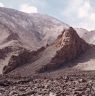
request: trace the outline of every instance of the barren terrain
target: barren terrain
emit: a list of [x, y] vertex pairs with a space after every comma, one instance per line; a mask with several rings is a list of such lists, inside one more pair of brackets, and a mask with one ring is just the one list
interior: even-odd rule
[[86, 29], [78, 28], [74, 28], [52, 17], [45, 15], [39, 14], [32, 14], [30, 15], [16, 10], [5, 8], [0, 8], [0, 75], [0, 96], [95, 96], [95, 42], [95, 31], [87, 31]]

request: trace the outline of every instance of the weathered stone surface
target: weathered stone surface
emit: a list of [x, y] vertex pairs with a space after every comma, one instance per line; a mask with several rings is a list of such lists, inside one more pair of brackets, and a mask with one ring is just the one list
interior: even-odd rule
[[49, 16], [38, 14], [31, 14], [31, 16], [27, 14], [14, 10], [6, 8], [0, 8], [0, 74], [6, 74], [12, 71], [13, 75], [18, 74], [25, 76], [31, 75], [36, 73], [48, 71], [52, 71], [61, 66], [62, 64], [67, 66], [65, 63], [77, 57], [87, 49], [88, 44], [83, 41], [78, 35], [74, 29], [68, 25], [61, 22], [60, 21]]
[[11, 71], [17, 67], [18, 67], [27, 63], [31, 61], [31, 52], [29, 50], [23, 49], [19, 52], [17, 53], [19, 54], [12, 55], [9, 61], [8, 65], [3, 68], [3, 74], [5, 74]]
[[[70, 28], [63, 30], [63, 31], [57, 38], [54, 43], [51, 44], [45, 47], [43, 47], [39, 49], [36, 51], [30, 51], [25, 49], [21, 49], [21, 53], [20, 51], [15, 55], [11, 56], [10, 60], [7, 67], [5, 65], [3, 72], [3, 73], [7, 73], [11, 71], [12, 71], [10, 74], [20, 74], [22, 76], [28, 76], [35, 73], [40, 73], [50, 71], [52, 71], [59, 68], [61, 66], [69, 66], [64, 63], [71, 61], [70, 60], [74, 59], [80, 55], [87, 50], [87, 49], [89, 45], [77, 35], [76, 31], [71, 27]], [[15, 69], [16, 67], [17, 69], [13, 71], [11, 70]], [[25, 64], [27, 66], [22, 66]], [[17, 67], [21, 66], [22, 67], [18, 68]], [[27, 64], [28, 63], [30, 64]]]
[[86, 51], [89, 45], [83, 40], [79, 37], [75, 30], [71, 27], [69, 28], [64, 30], [61, 35], [60, 34], [53, 45], [52, 45], [54, 49], [54, 45], [57, 49], [53, 51], [56, 51], [56, 53], [54, 57], [53, 55], [51, 61], [42, 68], [42, 71], [49, 70], [54, 70], [55, 67], [55, 69], [61, 66], [62, 65], [64, 65], [64, 63], [76, 58], [77, 57]]

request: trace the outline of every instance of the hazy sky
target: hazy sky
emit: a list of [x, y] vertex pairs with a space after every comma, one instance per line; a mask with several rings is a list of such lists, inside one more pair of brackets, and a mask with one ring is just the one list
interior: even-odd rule
[[74, 27], [80, 27], [92, 30], [93, 29], [95, 29], [95, 0], [0, 0], [0, 6], [2, 7], [6, 7], [16, 9], [21, 11], [26, 12], [30, 14], [31, 13], [38, 13], [47, 14], [51, 16], [55, 17], [60, 20]]

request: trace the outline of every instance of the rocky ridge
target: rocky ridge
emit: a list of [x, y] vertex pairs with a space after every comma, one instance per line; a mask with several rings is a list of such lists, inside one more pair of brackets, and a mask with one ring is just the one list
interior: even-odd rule
[[[87, 50], [87, 49], [89, 45], [77, 35], [76, 31], [71, 27], [69, 28], [64, 30], [61, 35], [59, 35], [57, 39], [56, 38], [55, 42], [50, 45], [48, 45], [41, 50], [39, 52], [39, 50], [34, 52], [35, 55], [29, 55], [31, 56], [30, 58], [31, 59], [30, 62], [28, 62], [25, 63], [27, 64], [22, 64], [24, 63], [20, 60], [26, 59], [26, 60], [27, 61], [28, 58], [24, 58], [19, 55], [17, 58], [19, 58], [19, 60], [20, 62], [17, 61], [18, 59], [10, 60], [12, 62], [10, 66], [10, 63], [5, 69], [9, 70], [8, 68], [13, 66], [16, 65], [22, 65], [21, 67], [17, 67], [17, 69], [15, 66], [16, 69], [9, 73], [11, 74], [15, 74], [13, 75], [19, 74], [23, 76], [28, 76], [36, 73], [40, 73], [44, 72], [53, 71], [61, 67], [62, 66], [66, 65], [65, 63], [70, 61], [70, 60], [74, 59], [80, 55]], [[32, 54], [32, 53], [33, 52], [29, 53]], [[26, 65], [26, 66], [22, 66], [24, 65]], [[36, 58], [35, 60], [33, 59]]]
[[38, 14], [31, 14], [31, 15], [11, 9], [5, 8], [0, 8], [0, 37], [1, 35], [0, 42], [0, 52], [1, 56], [0, 61], [0, 73], [6, 74], [10, 72], [13, 74], [29, 75], [37, 73], [44, 71], [49, 71], [54, 70], [62, 65], [64, 65], [64, 63], [69, 61], [77, 57], [87, 49], [88, 45], [88, 44], [79, 37], [74, 29], [68, 25], [63, 23], [60, 21], [56, 19], [49, 16]]

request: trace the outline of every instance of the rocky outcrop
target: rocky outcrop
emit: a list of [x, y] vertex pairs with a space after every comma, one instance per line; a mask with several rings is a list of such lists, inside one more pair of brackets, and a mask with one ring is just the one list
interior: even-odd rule
[[30, 62], [31, 58], [31, 54], [30, 51], [23, 49], [17, 54], [12, 55], [8, 63], [8, 65], [3, 68], [3, 74], [5, 74], [11, 71], [17, 67], [25, 64], [29, 62]]
[[52, 46], [54, 46], [59, 50], [56, 50], [56, 54], [51, 60], [48, 64], [44, 65], [40, 70], [40, 72], [54, 70], [58, 68], [63, 65], [65, 65], [63, 64], [71, 60], [76, 58], [77, 57], [81, 54], [85, 52], [87, 49], [89, 45], [83, 40], [79, 37], [75, 30], [71, 27], [69, 29], [65, 29], [62, 33], [63, 34], [59, 35], [55, 42]]
[[6, 47], [2, 49], [0, 49], [0, 59], [5, 59], [7, 57], [8, 53], [12, 52], [12, 51], [11, 47]]
[[[62, 66], [68, 67], [67, 62], [69, 62], [71, 60], [75, 59], [76, 58], [80, 55], [86, 51], [89, 46], [86, 42], [79, 37], [75, 30], [71, 27], [69, 28], [68, 28], [64, 30], [63, 31], [58, 37], [55, 41], [55, 42], [40, 49], [36, 51], [34, 51], [34, 55], [33, 53], [30, 59], [33, 60], [29, 62], [29, 63], [28, 65], [26, 61], [26, 64], [24, 64], [28, 66], [22, 66], [18, 68], [17, 68], [11, 72], [9, 73], [12, 74], [20, 74], [22, 76], [29, 76], [36, 73], [40, 73], [44, 72], [53, 71], [56, 69], [60, 68]], [[22, 64], [17, 64], [20, 65]], [[13, 65], [12, 63], [11, 65]], [[33, 59], [34, 58], [36, 59]]]
[[[60, 21], [56, 19], [49, 16], [38, 14], [33, 14], [29, 15], [18, 11], [6, 8], [0, 8], [0, 16], [1, 14], [0, 21], [0, 70], [4, 69], [3, 70], [4, 75], [5, 74], [10, 72], [11, 73], [17, 73], [23, 75], [30, 75], [36, 73], [53, 70], [60, 67], [60, 66], [65, 64], [67, 66], [65, 63], [77, 57], [87, 49], [88, 44], [79, 37], [74, 29], [68, 25], [63, 23]], [[1, 70], [0, 73], [2, 73]]]
[[[76, 57], [82, 53], [85, 52], [86, 48], [87, 50], [88, 44], [78, 36], [75, 30], [71, 27], [68, 29], [64, 30], [61, 36], [60, 36], [55, 44], [56, 47], [61, 47], [61, 49], [57, 51], [55, 58], [55, 59], [52, 60], [54, 60], [53, 63], [55, 61], [57, 64], [57, 61], [60, 61], [61, 64], [61, 59], [63, 64], [63, 61], [68, 61], [75, 58]], [[56, 57], [58, 60], [56, 61]], [[62, 58], [63, 56], [64, 60]]]
[[3, 74], [6, 74], [18, 67], [25, 65], [26, 65], [31, 62], [31, 63], [37, 60], [38, 58], [38, 54], [44, 50], [46, 48], [43, 47], [41, 48], [40, 49], [36, 51], [32, 51], [31, 53], [31, 51], [24, 48], [21, 48], [17, 51], [19, 52], [17, 52], [11, 56], [10, 61], [9, 59], [8, 65], [4, 66], [3, 70]]

